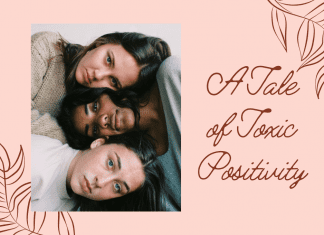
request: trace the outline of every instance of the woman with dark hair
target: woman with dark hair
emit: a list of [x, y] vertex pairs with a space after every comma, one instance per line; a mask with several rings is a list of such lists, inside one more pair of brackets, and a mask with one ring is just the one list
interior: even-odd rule
[[[113, 113], [115, 114], [110, 115], [109, 122], [109, 128], [115, 122], [116, 118], [119, 120], [118, 127], [114, 129], [110, 128], [106, 130], [110, 131], [109, 135], [103, 136], [109, 139], [109, 136], [117, 136], [127, 132], [138, 130], [138, 125], [140, 117], [138, 106], [138, 101], [137, 97], [133, 92], [123, 91], [116, 92], [108, 88], [77, 88], [69, 93], [63, 100], [60, 112], [57, 119], [65, 134], [67, 141], [72, 148], [79, 149], [87, 149], [93, 140], [100, 136], [99, 134], [99, 130], [94, 127], [81, 128], [81, 133], [76, 130], [73, 119], [74, 116], [82, 121], [83, 116], [74, 111], [78, 107], [83, 114], [92, 112], [91, 110], [101, 108], [96, 104], [91, 105], [93, 106], [89, 110], [89, 106], [83, 106], [94, 101], [99, 97], [105, 95], [105, 104], [109, 112]], [[113, 115], [116, 117], [112, 120]]]
[[77, 208], [88, 211], [121, 210], [142, 210], [149, 211], [164, 210], [163, 202], [160, 199], [163, 194], [163, 186], [164, 178], [162, 169], [160, 163], [155, 161], [156, 157], [154, 149], [151, 144], [136, 133], [119, 138], [112, 141], [108, 144], [104, 144], [106, 139], [100, 138], [94, 141], [88, 150], [80, 151], [70, 148], [67, 144], [63, 145], [57, 140], [42, 136], [36, 135], [32, 135], [32, 146], [31, 150], [32, 162], [32, 210], [41, 211], [53, 211], [72, 210]]
[[[165, 166], [166, 178], [171, 178], [167, 186], [172, 185], [172, 187], [168, 187], [174, 196], [175, 200], [175, 209], [180, 210], [180, 105], [180, 64], [177, 58], [169, 57], [158, 71], [158, 77], [162, 74], [169, 79], [159, 79], [164, 83], [159, 85], [155, 83], [148, 93], [148, 101], [140, 104], [136, 97], [131, 95], [131, 92], [115, 92], [107, 88], [76, 89], [67, 95], [64, 99], [62, 103], [61, 111], [57, 118], [64, 132], [70, 147], [81, 149], [87, 148], [94, 139], [100, 137], [105, 137], [110, 140], [116, 136], [131, 132], [137, 130], [141, 131], [149, 136], [152, 144], [153, 144], [160, 161]], [[166, 67], [171, 69], [165, 71]]]
[[51, 32], [41, 32], [33, 35], [31, 39], [31, 71], [32, 75], [31, 86], [32, 122], [32, 132], [58, 139], [63, 143], [65, 142], [64, 136], [58, 129], [57, 125], [52, 117], [56, 117], [62, 99], [66, 92], [72, 90], [80, 85], [90, 87], [108, 87], [114, 90], [119, 90], [128, 88], [134, 91], [139, 95], [145, 93], [152, 85], [155, 81], [157, 71], [162, 61], [171, 55], [170, 49], [167, 43], [159, 38], [151, 37], [138, 33], [114, 33], [101, 36], [88, 46], [83, 46], [76, 44], [71, 44], [62, 38], [59, 34]]
[[141, 95], [148, 91], [155, 81], [157, 71], [160, 65], [167, 57], [171, 56], [170, 48], [166, 42], [158, 38], [146, 36], [140, 33], [117, 33], [106, 34], [100, 37], [88, 46], [84, 47], [77, 45], [66, 43], [63, 39], [59, 45], [63, 53], [65, 66], [66, 78], [65, 83], [68, 91], [70, 91], [80, 84], [86, 87], [107, 87], [115, 90], [119, 90], [127, 88], [134, 91], [138, 94]]
[[108, 139], [114, 136], [129, 132], [136, 130], [141, 131], [150, 137], [158, 156], [162, 155], [168, 150], [168, 137], [166, 124], [163, 109], [159, 99], [157, 91], [151, 93], [148, 102], [144, 104], [138, 104], [138, 100], [129, 95], [124, 94], [130, 92], [115, 92], [107, 88], [79, 88], [69, 93], [63, 100], [60, 114], [58, 115], [57, 119], [63, 130], [70, 146], [77, 149], [83, 149], [88, 148], [91, 142], [98, 137], [105, 137]]
[[[176, 209], [180, 210], [180, 128], [181, 124], [180, 117], [180, 60], [171, 57], [165, 60], [171, 54], [168, 46], [163, 40], [136, 33], [118, 33], [105, 35], [86, 47], [74, 44], [69, 44], [58, 34], [46, 32], [32, 35], [32, 93], [31, 132], [34, 134], [43, 135], [60, 140], [62, 144], [66, 142], [64, 134], [53, 117], [57, 116], [61, 100], [66, 91], [70, 92], [79, 84], [90, 87], [109, 87], [115, 90], [127, 90], [135, 91], [147, 104], [143, 110], [147, 110], [151, 112], [142, 112], [140, 120], [148, 119], [152, 122], [144, 122], [140, 129], [145, 131], [155, 139], [155, 147], [158, 154], [168, 153], [163, 156], [162, 164], [173, 165], [167, 168], [175, 168], [171, 174], [172, 182], [178, 182], [169, 187], [177, 191]], [[133, 114], [135, 121], [136, 113]]]

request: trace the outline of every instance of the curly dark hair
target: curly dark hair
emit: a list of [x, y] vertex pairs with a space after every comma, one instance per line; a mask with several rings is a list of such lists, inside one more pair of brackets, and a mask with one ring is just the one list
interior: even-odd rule
[[[78, 106], [87, 104], [93, 102], [97, 99], [103, 94], [107, 94], [116, 106], [126, 108], [130, 108], [134, 112], [135, 120], [135, 128], [138, 129], [138, 125], [140, 117], [138, 108], [139, 104], [138, 105], [139, 101], [136, 94], [133, 92], [128, 90], [118, 91], [114, 91], [108, 88], [91, 88], [81, 87], [72, 91], [64, 97], [62, 102], [60, 111], [57, 117], [58, 122], [65, 134], [67, 142], [72, 148], [84, 150], [90, 147], [90, 145], [95, 138], [83, 135], [76, 130], [73, 121], [73, 115], [74, 111]], [[111, 139], [115, 138], [114, 136], [110, 136]]]
[[134, 85], [127, 88], [135, 92], [140, 96], [146, 93], [152, 86], [156, 80], [156, 74], [160, 65], [167, 57], [171, 56], [171, 52], [170, 48], [166, 42], [159, 38], [147, 36], [141, 33], [129, 32], [120, 33], [116, 32], [114, 33], [106, 34], [98, 38], [88, 46], [82, 46], [78, 44], [71, 44], [61, 40], [58, 44], [63, 53], [63, 59], [65, 66], [65, 84], [68, 93], [74, 89], [81, 86], [76, 80], [75, 75], [76, 70], [80, 61], [87, 52], [93, 49], [106, 44], [113, 44], [120, 45], [129, 53], [133, 56], [141, 70], [139, 74], [138, 82]]

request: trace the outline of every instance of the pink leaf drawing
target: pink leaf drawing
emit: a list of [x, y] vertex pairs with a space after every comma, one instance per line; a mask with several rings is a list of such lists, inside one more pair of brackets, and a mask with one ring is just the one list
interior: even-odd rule
[[34, 212], [30, 211], [31, 207], [30, 208], [31, 202], [31, 198], [28, 203], [27, 213], [26, 217], [27, 225], [28, 229], [34, 232], [40, 233], [39, 232], [43, 226], [46, 218], [46, 212]]
[[18, 157], [12, 166], [10, 164], [7, 171], [6, 172], [6, 184], [9, 185], [16, 183], [21, 177], [23, 175], [25, 167], [25, 159], [24, 152], [22, 147], [20, 147], [20, 151], [18, 155]]
[[276, 0], [268, 0], [268, 2], [276, 8], [284, 12], [290, 12], [281, 4], [277, 2], [279, 1]]
[[30, 197], [27, 196], [29, 196], [31, 191], [29, 190], [31, 189], [30, 182], [28, 182], [18, 187], [14, 192], [11, 197], [9, 201], [9, 208], [10, 212], [14, 212], [12, 211], [16, 210], [16, 214], [15, 220], [17, 220], [19, 215], [19, 208], [20, 204], [26, 199], [28, 203], [28, 201]]
[[308, 4], [314, 1], [315, 0], [279, 0], [275, 1], [277, 2], [281, 5], [292, 6], [299, 6]]
[[[297, 43], [299, 48], [301, 60], [303, 62], [297, 71], [308, 66], [314, 65], [320, 62], [324, 59], [324, 2], [321, 0], [267, 0], [277, 11], [299, 17], [303, 19], [303, 21], [298, 31], [297, 36]], [[315, 85], [316, 92], [318, 99], [323, 85], [323, 67], [321, 67], [316, 76]], [[276, 34], [282, 44], [286, 38], [283, 33], [282, 27], [279, 26], [280, 31], [274, 28], [275, 22], [275, 16], [278, 16], [279, 13], [274, 11], [272, 8], [272, 24]], [[287, 52], [285, 45], [284, 47]], [[281, 34], [277, 33], [280, 32]]]
[[268, 0], [269, 3], [273, 6], [279, 10], [289, 14], [303, 18], [306, 18], [313, 21], [314, 22], [320, 21], [322, 16], [321, 9], [321, 4], [324, 2], [321, 0]]
[[68, 212], [59, 212], [58, 215], [58, 231], [60, 235], [66, 234], [69, 235], [75, 235], [75, 229], [73, 221], [71, 217]]
[[323, 26], [324, 22], [324, 3], [321, 3], [318, 5], [313, 9], [306, 15], [305, 14], [305, 18], [312, 20], [314, 22], [315, 22], [321, 26]]
[[315, 88], [318, 99], [319, 99], [319, 96], [324, 83], [324, 77], [323, 79], [324, 73], [324, 66], [322, 66], [318, 72], [316, 76], [315, 83]]
[[287, 22], [285, 14], [281, 11], [273, 7], [271, 17], [272, 22], [272, 26], [275, 33], [280, 42], [286, 51], [287, 51]]
[[320, 62], [324, 59], [324, 54], [323, 37], [323, 32], [321, 32], [321, 37], [317, 37], [317, 39], [321, 40], [321, 45], [312, 55], [308, 57], [306, 61], [299, 67], [297, 71], [298, 71], [303, 68], [309, 66], [314, 65]]
[[300, 27], [298, 31], [297, 38], [298, 45], [300, 52], [301, 59], [302, 61], [306, 59], [307, 59], [300, 67], [299, 69], [311, 65], [320, 61], [322, 57], [317, 57], [322, 53], [323, 47], [323, 33], [324, 31], [319, 26], [315, 24], [312, 21], [305, 19], [304, 20]]
[[[35, 212], [31, 211], [31, 183], [29, 182], [22, 183], [21, 179], [23, 175], [25, 167], [25, 157], [23, 149], [21, 146], [18, 156], [13, 162], [4, 146], [0, 144], [2, 148], [3, 152], [0, 152], [0, 233], [9, 233], [14, 235], [33, 234], [39, 234], [45, 222], [46, 216], [46, 212]], [[59, 235], [63, 230], [67, 234], [75, 235], [75, 228], [71, 216], [67, 213], [58, 212], [59, 218]], [[11, 192], [10, 194], [8, 188], [12, 188]]]
[[313, 48], [315, 39], [315, 28], [313, 22], [310, 21], [306, 19], [304, 19], [304, 20], [298, 31], [297, 38], [298, 45], [300, 52], [301, 60], [303, 61], [311, 52]]

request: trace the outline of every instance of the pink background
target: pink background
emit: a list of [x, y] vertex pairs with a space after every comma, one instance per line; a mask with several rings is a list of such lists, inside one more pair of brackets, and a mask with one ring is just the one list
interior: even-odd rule
[[[1, 107], [0, 142], [7, 150], [13, 162], [17, 155], [22, 144], [26, 159], [26, 167], [22, 181], [30, 181], [30, 45], [30, 28], [32, 23], [180, 23], [182, 32], [182, 204], [181, 213], [118, 213], [114, 212], [90, 213], [70, 213], [75, 227], [75, 234], [106, 234], [111, 233], [130, 234], [205, 234], [209, 233], [226, 234], [323, 234], [323, 165], [324, 93], [317, 99], [314, 88], [316, 74], [324, 62], [301, 70], [291, 79], [298, 82], [299, 92], [291, 96], [250, 95], [246, 92], [246, 83], [260, 84], [251, 80], [250, 73], [253, 68], [260, 65], [271, 67], [281, 66], [282, 70], [273, 72], [266, 83], [275, 82], [281, 83], [291, 70], [296, 71], [301, 64], [296, 38], [298, 28], [302, 21], [295, 16], [287, 16], [288, 26], [288, 54], [284, 50], [273, 31], [271, 23], [271, 5], [267, 0], [178, 2], [165, 0], [157, 5], [150, 1], [116, 1], [112, 2], [95, 0], [90, 2], [72, 1], [57, 1], [7, 2], [0, 15], [2, 29], [1, 46]], [[223, 171], [214, 172], [207, 180], [200, 180], [197, 173], [199, 164], [209, 153], [220, 150], [227, 151], [233, 156], [230, 165], [236, 168], [242, 164], [244, 169], [251, 167], [251, 161], [258, 162], [262, 159], [269, 163], [268, 170], [286, 167], [286, 162], [293, 162], [298, 159], [297, 167], [301, 170], [305, 170], [309, 175], [297, 185], [295, 189], [288, 189], [292, 181], [272, 179], [267, 181], [220, 180]], [[206, 138], [206, 132], [216, 124], [222, 125], [233, 112], [240, 114], [246, 108], [272, 109], [271, 114], [264, 114], [260, 123], [275, 126], [284, 124], [287, 119], [299, 130], [292, 138], [239, 138], [234, 130], [240, 123], [239, 117], [232, 123], [233, 133], [223, 138], [217, 147], [213, 147], [214, 138]], [[226, 81], [242, 66], [249, 66], [249, 70], [242, 84], [237, 89], [233, 95], [229, 95], [232, 89], [227, 89], [219, 95], [213, 97], [207, 93], [206, 84], [211, 73], [220, 72]], [[57, 213], [48, 213], [45, 227], [41, 230], [43, 234], [57, 234]], [[3, 157], [4, 152], [0, 150], [0, 156]]]

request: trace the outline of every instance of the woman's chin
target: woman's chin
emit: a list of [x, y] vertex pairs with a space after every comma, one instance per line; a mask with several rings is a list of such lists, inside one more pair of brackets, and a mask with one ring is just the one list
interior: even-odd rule
[[78, 67], [76, 71], [75, 76], [76, 82], [82, 85], [83, 86], [89, 87], [88, 86], [90, 85], [86, 83], [85, 79], [84, 79], [80, 68]]
[[135, 123], [135, 118], [133, 114], [134, 113], [123, 112], [119, 118], [116, 118], [116, 129], [120, 131], [119, 132], [123, 133], [128, 132], [134, 129]]

